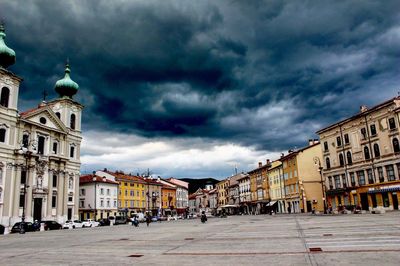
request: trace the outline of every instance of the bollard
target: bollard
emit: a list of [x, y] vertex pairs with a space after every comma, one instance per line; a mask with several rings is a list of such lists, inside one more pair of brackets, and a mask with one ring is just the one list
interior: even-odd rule
[[40, 231], [45, 231], [44, 227], [44, 223], [41, 223], [40, 227]]

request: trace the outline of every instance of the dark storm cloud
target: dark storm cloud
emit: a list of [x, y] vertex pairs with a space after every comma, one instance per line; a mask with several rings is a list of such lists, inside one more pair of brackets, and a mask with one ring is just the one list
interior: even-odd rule
[[300, 146], [321, 127], [357, 112], [357, 107], [362, 104], [372, 105], [395, 95], [399, 81], [398, 61], [400, 54], [399, 6], [397, 1], [153, 1], [1, 1], [0, 14], [6, 22], [7, 44], [17, 52], [17, 64], [11, 69], [25, 79], [21, 89], [22, 103], [28, 105], [34, 99], [39, 100], [43, 88], [52, 92], [55, 81], [63, 75], [63, 62], [69, 56], [72, 69], [72, 78], [80, 84], [81, 89], [78, 98], [86, 107], [83, 121], [85, 129], [103, 129], [134, 133], [152, 137], [163, 136], [179, 136], [215, 138], [271, 150], [280, 150]]

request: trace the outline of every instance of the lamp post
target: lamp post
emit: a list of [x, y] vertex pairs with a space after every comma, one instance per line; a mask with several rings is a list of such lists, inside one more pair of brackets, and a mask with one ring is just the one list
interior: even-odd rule
[[325, 184], [323, 178], [322, 172], [323, 168], [320, 161], [319, 157], [315, 156], [313, 159], [316, 166], [318, 166], [318, 170], [320, 174], [321, 182], [320, 180], [322, 191], [322, 197], [324, 210], [324, 214], [328, 213], [327, 212], [326, 202], [325, 189]]
[[29, 159], [30, 159], [32, 155], [32, 151], [29, 151], [27, 146], [29, 146], [30, 145], [26, 145], [22, 144], [24, 145], [18, 150], [18, 153], [24, 156], [25, 160], [25, 170], [26, 172], [25, 181], [23, 185], [23, 197], [24, 201], [22, 211], [21, 221], [20, 225], [20, 229], [19, 233], [21, 234], [25, 234], [25, 226], [24, 228], [25, 222], [25, 211], [27, 188], [29, 188], [29, 185], [28, 187], [27, 183], [29, 179]]

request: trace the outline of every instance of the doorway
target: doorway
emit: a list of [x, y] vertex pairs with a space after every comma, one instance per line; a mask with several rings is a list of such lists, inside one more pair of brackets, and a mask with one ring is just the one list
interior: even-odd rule
[[364, 210], [368, 211], [369, 209], [368, 199], [368, 195], [365, 193], [361, 193], [360, 196], [362, 210]]
[[72, 220], [72, 208], [68, 208], [68, 209], [67, 218], [68, 216], [67, 220]]
[[42, 215], [42, 198], [34, 198], [34, 206], [33, 219], [36, 220], [41, 221]]
[[311, 201], [306, 201], [306, 204], [307, 210], [305, 211], [310, 212], [312, 211], [312, 206]]
[[398, 193], [394, 192], [392, 193], [393, 209], [398, 210], [399, 210], [399, 208], [397, 194]]

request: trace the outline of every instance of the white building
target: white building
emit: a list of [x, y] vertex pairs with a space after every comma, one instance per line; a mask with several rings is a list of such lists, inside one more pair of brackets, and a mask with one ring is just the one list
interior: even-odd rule
[[81, 220], [90, 219], [96, 220], [106, 218], [117, 215], [118, 207], [117, 203], [118, 199], [118, 182], [116, 182], [112, 175], [105, 176], [91, 175], [85, 175], [80, 177], [79, 202], [79, 212]]
[[174, 184], [176, 187], [176, 208], [178, 215], [181, 214], [185, 214], [187, 211], [188, 206], [189, 208], [189, 196], [188, 189], [189, 183], [186, 182], [178, 179], [172, 178], [165, 179], [170, 183]]
[[70, 67], [66, 65], [65, 76], [55, 84], [55, 90], [59, 93], [60, 97], [47, 103], [44, 101], [35, 108], [25, 112], [19, 113], [18, 106], [19, 87], [22, 80], [7, 68], [15, 62], [15, 52], [4, 44], [5, 35], [4, 27], [0, 24], [0, 90], [1, 94], [0, 105], [0, 224], [9, 227], [21, 220], [24, 212], [27, 221], [40, 220], [54, 220], [62, 223], [68, 219], [78, 219], [78, 209], [77, 205], [80, 169], [81, 121], [82, 106], [71, 98], [77, 93], [79, 86], [69, 77]]

